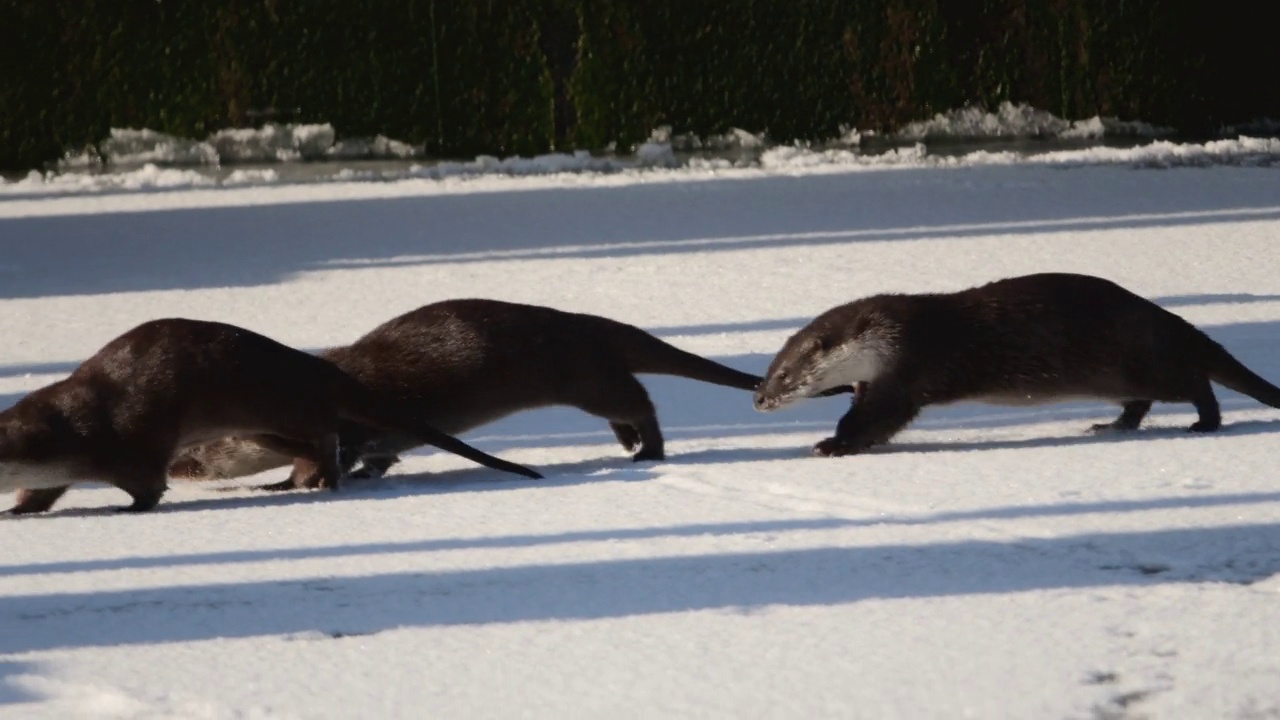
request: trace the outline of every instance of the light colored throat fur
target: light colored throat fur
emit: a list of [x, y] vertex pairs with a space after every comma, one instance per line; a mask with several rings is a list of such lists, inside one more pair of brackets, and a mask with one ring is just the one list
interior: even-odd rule
[[69, 485], [85, 479], [77, 474], [70, 465], [63, 463], [35, 463], [0, 460], [0, 492], [14, 491], [20, 489], [49, 489]]
[[814, 358], [800, 389], [807, 394], [815, 394], [838, 387], [864, 382], [872, 383], [878, 379], [890, 362], [891, 350], [888, 339], [876, 333], [865, 333], [833, 348]]

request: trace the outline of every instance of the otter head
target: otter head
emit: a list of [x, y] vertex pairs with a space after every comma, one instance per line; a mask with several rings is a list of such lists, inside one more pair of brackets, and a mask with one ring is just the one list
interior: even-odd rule
[[188, 453], [184, 453], [172, 460], [168, 468], [168, 475], [173, 478], [194, 480], [207, 478], [211, 474], [203, 462]]
[[754, 396], [754, 406], [760, 412], [770, 412], [806, 399], [854, 391], [861, 384], [873, 383], [888, 365], [891, 354], [891, 334], [888, 328], [873, 315], [861, 313], [850, 324], [847, 312], [838, 312], [844, 308], [838, 308], [821, 316], [789, 338], [775, 357]]

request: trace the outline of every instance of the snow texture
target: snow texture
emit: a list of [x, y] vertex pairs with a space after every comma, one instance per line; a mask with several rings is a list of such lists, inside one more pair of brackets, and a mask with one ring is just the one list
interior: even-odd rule
[[[808, 448], [831, 432], [848, 399], [819, 399], [776, 414], [756, 414], [746, 393], [677, 378], [645, 376], [669, 443], [666, 462], [633, 464], [601, 421], [567, 408], [523, 413], [464, 435], [480, 448], [543, 470], [547, 479], [532, 482], [422, 449], [381, 479], [327, 492], [266, 495], [247, 487], [281, 472], [229, 484], [174, 483], [156, 513], [113, 514], [126, 496], [103, 485], [75, 487], [50, 515], [0, 520], [0, 716], [20, 718], [776, 717], [1259, 718], [1280, 716], [1280, 491], [1275, 474], [1280, 412], [1219, 387], [1225, 426], [1216, 435], [1190, 435], [1191, 407], [1159, 405], [1141, 432], [1105, 438], [1083, 432], [1117, 411], [1098, 402], [1015, 409], [976, 404], [930, 409], [889, 447], [853, 458], [815, 459]], [[932, 158], [905, 152], [888, 161], [779, 148], [757, 167], [718, 170], [690, 167], [564, 172], [591, 159], [562, 155], [545, 174], [487, 159], [452, 174], [287, 185], [261, 173], [207, 187], [176, 167], [67, 193], [43, 181], [6, 185], [0, 216], [0, 408], [59, 378], [123, 330], [160, 315], [234, 322], [307, 350], [349, 342], [391, 316], [446, 297], [490, 297], [610, 315], [739, 369], [761, 373], [788, 334], [828, 307], [874, 292], [951, 290], [1015, 274], [1052, 270], [1102, 274], [1189, 318], [1263, 376], [1280, 381], [1280, 173], [1265, 162], [1280, 151], [1271, 141], [1236, 140], [1192, 146], [1164, 144], [1070, 156]]]
[[1115, 118], [1096, 117], [1077, 121], [1069, 121], [1025, 104], [1016, 104], [1006, 101], [1000, 104], [994, 113], [972, 106], [936, 114], [932, 119], [910, 123], [894, 135], [902, 139], [919, 140], [946, 138], [954, 139], [1027, 138], [1098, 139], [1106, 137], [1153, 137], [1171, 133], [1172, 129], [1159, 127], [1139, 121], [1125, 121]]

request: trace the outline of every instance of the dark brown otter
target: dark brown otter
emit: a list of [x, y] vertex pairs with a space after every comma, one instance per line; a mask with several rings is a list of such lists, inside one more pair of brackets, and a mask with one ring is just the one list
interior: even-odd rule
[[1009, 278], [951, 294], [886, 294], [864, 298], [826, 311], [788, 339], [772, 363], [753, 401], [759, 411], [771, 411], [836, 387], [857, 387], [854, 406], [839, 420], [835, 435], [816, 444], [814, 454], [834, 456], [856, 453], [886, 441], [910, 423], [925, 406], [963, 401], [1031, 405], [1086, 398], [1119, 402], [1123, 412], [1113, 422], [1093, 426], [1093, 431], [1137, 429], [1154, 402], [1192, 402], [1200, 416], [1191, 431], [1207, 432], [1219, 429], [1221, 419], [1211, 380], [1273, 407], [1280, 407], [1280, 390], [1242, 365], [1219, 344], [1179, 316], [1107, 280], [1086, 275], [1048, 273]]
[[482, 452], [428, 424], [415, 409], [370, 390], [326, 360], [289, 347], [251, 331], [221, 323], [179, 319], [150, 320], [116, 338], [75, 369], [67, 378], [35, 391], [0, 414], [0, 489], [18, 489], [14, 514], [46, 511], [75, 481], [102, 480], [126, 491], [134, 500], [128, 511], [152, 510], [167, 488], [167, 467], [178, 449], [238, 432], [284, 456], [305, 459], [315, 470], [314, 486], [337, 488], [342, 471], [337, 462], [336, 432], [340, 420], [353, 420], [434, 445], [493, 468], [537, 478], [539, 473]]
[[[388, 321], [350, 345], [327, 350], [322, 355], [370, 387], [413, 404], [437, 427], [456, 435], [519, 411], [554, 405], [568, 405], [607, 420], [619, 441], [638, 461], [664, 459], [664, 445], [655, 409], [636, 373], [668, 374], [746, 390], [754, 389], [760, 378], [674, 347], [637, 327], [595, 315], [566, 312], [546, 307], [482, 299], [455, 299], [427, 305]], [[197, 478], [236, 477], [284, 465], [289, 458], [242, 437], [230, 437], [185, 451], [169, 470], [176, 477]], [[422, 443], [403, 434], [376, 431], [363, 424], [343, 422], [340, 432], [344, 468], [363, 460], [362, 475], [381, 475], [405, 451]], [[304, 460], [295, 467], [294, 477], [305, 484], [313, 473]]]

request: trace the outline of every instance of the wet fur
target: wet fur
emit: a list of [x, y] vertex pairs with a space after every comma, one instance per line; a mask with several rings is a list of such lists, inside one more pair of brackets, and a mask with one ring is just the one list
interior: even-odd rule
[[[1032, 405], [1086, 398], [1118, 402], [1123, 410], [1114, 422], [1092, 426], [1094, 431], [1137, 429], [1153, 402], [1192, 403], [1200, 416], [1190, 431], [1215, 431], [1221, 424], [1219, 407], [1210, 383], [1216, 382], [1273, 407], [1280, 407], [1280, 390], [1242, 365], [1220, 345], [1179, 316], [1107, 280], [1085, 275], [1046, 273], [1009, 278], [951, 294], [883, 294], [855, 301], [826, 311], [788, 339], [771, 364], [754, 401], [758, 410], [770, 411], [845, 384], [860, 387], [854, 406], [838, 421], [835, 435], [818, 443], [813, 450], [820, 455], [848, 455], [888, 441], [929, 405], [974, 401], [1012, 405]], [[863, 359], [853, 370], [837, 358], [840, 354]]]
[[[665, 458], [663, 438], [653, 404], [636, 374], [668, 374], [752, 391], [761, 379], [677, 348], [634, 326], [595, 315], [566, 312], [546, 307], [481, 299], [454, 299], [427, 305], [388, 321], [350, 345], [327, 350], [322, 355], [370, 387], [405, 400], [445, 432], [459, 434], [520, 411], [555, 405], [573, 406], [607, 421], [621, 444], [638, 461]], [[178, 458], [171, 470], [175, 477], [196, 478], [233, 477], [286, 464], [288, 459], [260, 448], [244, 438], [230, 437], [193, 448]], [[399, 454], [421, 444], [401, 435], [376, 431], [357, 423], [343, 423], [341, 430], [342, 467], [349, 468], [363, 460], [362, 476], [379, 476], [398, 460]], [[305, 484], [313, 471], [304, 460], [295, 464], [293, 479]]]
[[0, 415], [0, 490], [19, 490], [13, 514], [47, 511], [74, 481], [104, 480], [126, 492], [134, 499], [129, 511], [152, 510], [167, 488], [167, 466], [178, 449], [235, 433], [248, 434], [260, 445], [289, 458], [302, 458], [316, 469], [316, 487], [337, 488], [340, 478], [336, 433], [340, 419], [361, 421], [418, 438], [488, 466], [537, 478], [538, 473], [485, 454], [429, 425], [411, 409], [371, 391], [327, 361], [252, 332], [227, 324], [181, 319], [165, 319], [144, 323], [111, 341], [62, 380], [32, 392]]

